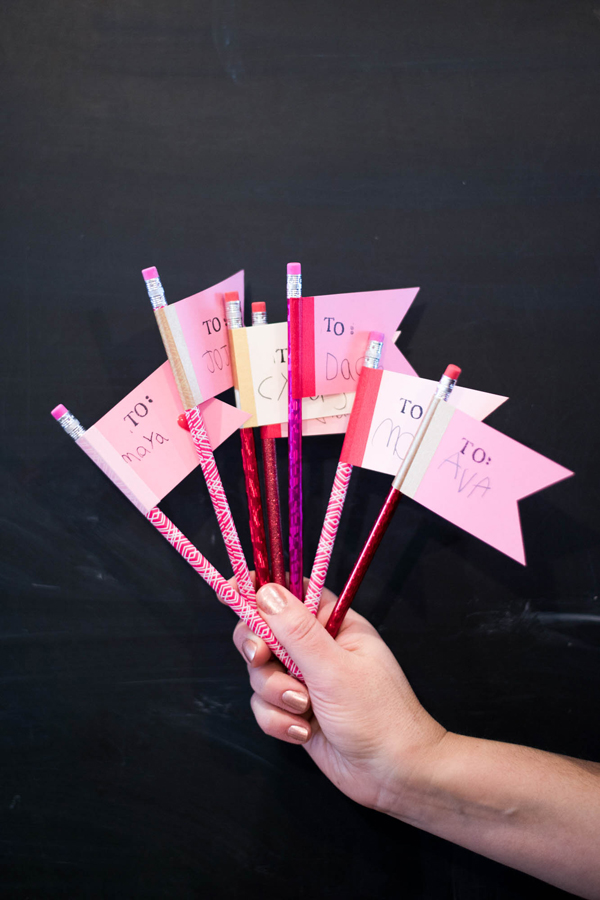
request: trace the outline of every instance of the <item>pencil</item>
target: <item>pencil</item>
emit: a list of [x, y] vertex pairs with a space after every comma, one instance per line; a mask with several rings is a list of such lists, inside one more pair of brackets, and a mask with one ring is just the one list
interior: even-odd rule
[[240, 619], [259, 637], [263, 639], [286, 667], [293, 665], [291, 658], [277, 640], [264, 620], [258, 613], [224, 578], [158, 507], [147, 508], [124, 482], [122, 478], [93, 449], [86, 438], [86, 430], [76, 418], [64, 405], [60, 404], [51, 413], [65, 431], [92, 460], [145, 516], [159, 532], [209, 585], [215, 592], [220, 600], [234, 610]]
[[[319, 604], [327, 573], [353, 468], [350, 464], [339, 461], [337, 468], [306, 593], [305, 604], [315, 615], [318, 610]], [[360, 420], [362, 404], [362, 397], [368, 382], [368, 376], [370, 372], [379, 368], [384, 338], [384, 334], [377, 332], [370, 332], [365, 360], [359, 376], [354, 404], [350, 417], [345, 443], [349, 440], [353, 432], [355, 423], [360, 426]]]
[[[266, 506], [271, 573], [271, 580], [276, 583], [286, 586], [283, 540], [281, 520], [276, 448], [275, 438], [268, 437], [264, 426], [261, 430], [261, 437]], [[253, 302], [252, 307], [252, 326], [258, 326], [267, 324], [266, 304], [262, 302]]]
[[[241, 427], [240, 432], [241, 451], [249, 513], [249, 524], [256, 576], [256, 589], [270, 581], [269, 564], [263, 512], [260, 483], [253, 428], [247, 428]], [[238, 291], [225, 293], [225, 310], [228, 329], [244, 328]], [[230, 351], [233, 359], [234, 355], [232, 343], [230, 341]]]
[[300, 599], [303, 599], [303, 575], [302, 490], [302, 400], [294, 398], [293, 367], [299, 366], [301, 359], [299, 335], [294, 333], [292, 311], [292, 300], [302, 297], [302, 287], [301, 264], [290, 262], [287, 266], [287, 311], [288, 333], [288, 424], [289, 528], [289, 590]]
[[255, 592], [236, 528], [217, 467], [214, 456], [199, 407], [187, 408], [186, 395], [183, 385], [185, 377], [164, 311], [167, 304], [164, 291], [156, 267], [151, 267], [143, 270], [142, 272], [166, 352], [170, 362], [175, 380], [185, 411], [186, 417], [217, 519], [236, 578], [238, 588], [243, 598], [255, 606]]
[[439, 383], [404, 459], [392, 483], [391, 488], [374, 525], [344, 588], [337, 601], [326, 625], [326, 630], [335, 637], [366, 573], [378, 547], [387, 529], [399, 502], [403, 483], [426, 433], [439, 403], [447, 400], [461, 372], [460, 368], [449, 364]]

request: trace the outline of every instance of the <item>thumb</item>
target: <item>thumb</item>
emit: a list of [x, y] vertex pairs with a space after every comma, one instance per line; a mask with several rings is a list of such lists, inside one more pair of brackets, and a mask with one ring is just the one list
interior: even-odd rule
[[304, 604], [289, 591], [279, 584], [265, 584], [258, 590], [256, 597], [258, 610], [280, 642], [298, 666], [305, 678], [309, 681], [327, 674], [333, 666], [339, 667], [344, 652], [323, 626]]

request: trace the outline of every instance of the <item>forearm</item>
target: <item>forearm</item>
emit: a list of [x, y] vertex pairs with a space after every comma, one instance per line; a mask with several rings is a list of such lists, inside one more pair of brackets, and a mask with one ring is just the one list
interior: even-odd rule
[[587, 898], [600, 898], [600, 766], [520, 746], [476, 739], [448, 733], [421, 766], [417, 766], [411, 780], [390, 797], [388, 813], [427, 831]]

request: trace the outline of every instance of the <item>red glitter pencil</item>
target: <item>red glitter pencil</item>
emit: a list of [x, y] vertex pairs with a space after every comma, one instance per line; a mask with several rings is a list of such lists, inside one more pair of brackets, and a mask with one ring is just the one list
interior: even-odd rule
[[395, 478], [377, 519], [344, 588], [337, 601], [326, 625], [326, 630], [335, 638], [381, 541], [390, 523], [401, 496], [401, 490], [403, 483], [426, 433], [439, 403], [447, 400], [461, 372], [459, 366], [449, 365], [441, 379], [406, 455]]
[[[249, 513], [250, 531], [256, 575], [256, 585], [257, 589], [270, 581], [269, 564], [257, 458], [253, 428], [247, 428], [242, 427], [240, 431], [241, 451]], [[225, 307], [228, 330], [244, 328], [238, 291], [225, 293]]]
[[[263, 426], [261, 432], [267, 523], [271, 570], [271, 578], [273, 582], [286, 586], [285, 566], [277, 467], [277, 462], [275, 438], [267, 436], [266, 430]], [[266, 303], [262, 302], [252, 302], [252, 326], [267, 325]]]

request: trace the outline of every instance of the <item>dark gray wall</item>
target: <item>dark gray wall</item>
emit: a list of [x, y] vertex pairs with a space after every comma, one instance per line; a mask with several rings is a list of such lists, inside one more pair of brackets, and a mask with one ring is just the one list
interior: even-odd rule
[[[597, 366], [600, 240], [600, 22], [591, 0], [390, 0], [287, 3], [274, 0], [104, 0], [8, 0], [0, 10], [4, 65], [2, 308], [2, 602], [0, 606], [0, 854], [5, 897], [176, 898], [256, 896], [358, 898], [520, 898], [560, 896], [531, 879], [351, 804], [323, 779], [298, 748], [279, 745], [260, 734], [251, 717], [245, 669], [229, 641], [235, 619], [52, 421], [49, 408], [63, 401], [89, 426], [164, 359], [139, 270], [155, 263], [172, 301], [245, 268], [250, 299], [267, 300], [271, 321], [285, 317], [284, 263], [301, 259], [306, 294], [421, 285], [421, 291], [405, 322], [400, 345], [422, 376], [436, 378], [450, 360], [463, 366], [465, 385], [511, 395], [490, 424], [572, 469], [578, 476], [520, 504], [529, 565], [522, 567], [409, 501], [402, 504], [356, 604], [381, 629], [429, 710], [451, 729], [599, 759], [598, 441]], [[330, 587], [339, 591], [389, 485], [385, 477], [360, 471], [354, 480], [331, 570]], [[229, 571], [200, 476], [196, 471], [163, 506], [222, 571]], [[311, 561], [342, 440], [334, 437], [305, 442], [306, 560]], [[235, 440], [217, 451], [245, 547], [243, 479]]]

